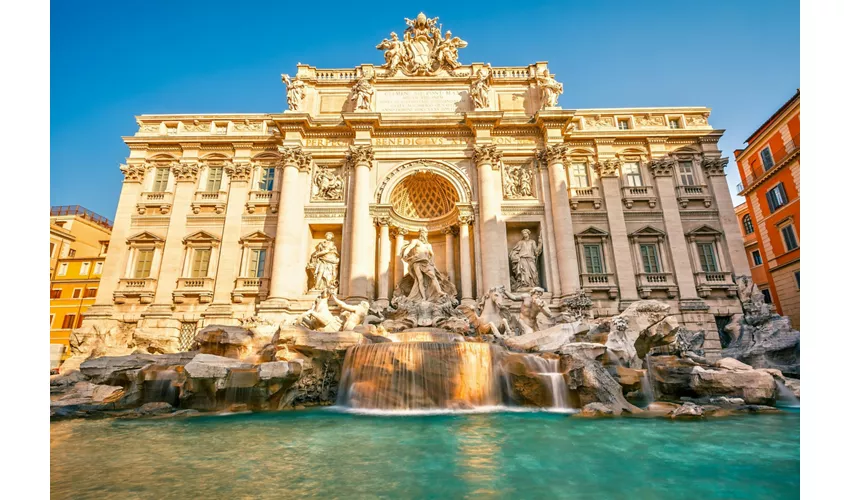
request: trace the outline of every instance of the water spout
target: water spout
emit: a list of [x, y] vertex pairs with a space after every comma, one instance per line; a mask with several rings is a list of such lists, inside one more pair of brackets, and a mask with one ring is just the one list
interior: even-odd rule
[[800, 400], [795, 395], [784, 383], [777, 379], [774, 379], [777, 390], [777, 395], [776, 402], [777, 406], [796, 408], [800, 408]]

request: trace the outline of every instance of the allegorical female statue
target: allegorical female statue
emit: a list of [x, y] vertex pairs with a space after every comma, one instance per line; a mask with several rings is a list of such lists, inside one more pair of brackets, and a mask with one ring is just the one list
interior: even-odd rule
[[371, 110], [371, 100], [375, 91], [367, 76], [362, 76], [357, 81], [352, 88], [350, 100], [354, 102], [354, 110], [358, 111], [362, 110], [369, 111]]
[[314, 283], [312, 290], [336, 290], [338, 286], [338, 269], [340, 258], [337, 248], [333, 241], [334, 237], [333, 233], [327, 232], [325, 236], [325, 240], [319, 243], [316, 247], [310, 258], [307, 269], [312, 271], [313, 275]]
[[513, 291], [524, 291], [529, 290], [540, 285], [537, 264], [537, 260], [542, 252], [542, 232], [537, 242], [530, 239], [531, 232], [527, 229], [522, 229], [522, 239], [516, 243], [509, 255], [511, 266], [511, 279]]
[[409, 266], [409, 273], [413, 278], [415, 283], [407, 297], [409, 299], [422, 299], [432, 302], [437, 302], [448, 294], [442, 289], [433, 260], [433, 249], [427, 238], [427, 231], [421, 228], [418, 239], [414, 239], [403, 249], [402, 258]]

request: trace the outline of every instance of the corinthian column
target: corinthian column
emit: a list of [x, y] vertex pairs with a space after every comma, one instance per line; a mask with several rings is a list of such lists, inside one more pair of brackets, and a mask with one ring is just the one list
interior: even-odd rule
[[349, 274], [349, 286], [348, 290], [349, 298], [360, 300], [371, 300], [374, 277], [375, 261], [374, 251], [375, 233], [369, 213], [370, 192], [369, 175], [374, 159], [373, 151], [371, 146], [363, 146], [351, 146], [347, 156], [347, 163], [354, 173], [353, 199], [351, 217], [351, 244]]
[[407, 272], [407, 266], [402, 257], [402, 253], [405, 243], [404, 237], [408, 234], [408, 230], [401, 227], [394, 227], [395, 237], [395, 248], [394, 271], [394, 278], [395, 284], [401, 281], [401, 280]]
[[632, 263], [631, 248], [624, 216], [620, 185], [619, 174], [621, 166], [619, 160], [609, 159], [595, 163], [594, 167], [601, 179], [602, 189], [606, 207], [612, 245], [614, 265], [617, 283], [619, 287], [621, 305], [638, 299], [634, 268]]
[[717, 208], [719, 212], [721, 225], [726, 240], [733, 273], [737, 276], [749, 276], [751, 273], [748, 259], [745, 252], [736, 214], [726, 180], [725, 169], [728, 163], [729, 158], [706, 158], [702, 163], [703, 171], [708, 179], [717, 202]]
[[299, 180], [299, 173], [308, 171], [312, 156], [298, 147], [279, 147], [282, 156], [283, 172], [280, 193], [280, 202], [278, 214], [268, 302], [288, 305], [287, 299], [292, 299], [302, 295], [302, 280], [297, 278], [304, 274], [300, 264], [299, 253], [303, 249], [304, 193], [303, 185]]
[[502, 154], [494, 145], [476, 145], [473, 154], [473, 161], [477, 168], [479, 184], [478, 195], [480, 220], [479, 233], [481, 238], [482, 272], [482, 286], [485, 291], [502, 284], [499, 278], [500, 274], [501, 254], [506, 252], [505, 242], [499, 242], [499, 228], [497, 216], [500, 211], [500, 190], [496, 182], [494, 170], [499, 168], [499, 164]]
[[390, 264], [392, 259], [391, 250], [391, 244], [389, 232], [389, 219], [386, 217], [380, 217], [375, 219], [375, 221], [379, 228], [380, 236], [379, 277], [378, 297], [377, 301], [379, 306], [386, 307], [389, 303]]
[[446, 270], [449, 281], [455, 284], [454, 246], [454, 227], [448, 227], [443, 230], [445, 237], [445, 245], [446, 252], [445, 259]]
[[460, 260], [461, 276], [461, 302], [465, 305], [469, 305], [474, 303], [472, 291], [472, 268], [469, 227], [474, 219], [471, 215], [461, 215], [459, 219]]
[[580, 288], [577, 256], [569, 200], [569, 191], [566, 174], [567, 152], [567, 146], [563, 144], [556, 144], [546, 147], [544, 155], [548, 167], [555, 241], [558, 275], [562, 290], [566, 294], [574, 293]]

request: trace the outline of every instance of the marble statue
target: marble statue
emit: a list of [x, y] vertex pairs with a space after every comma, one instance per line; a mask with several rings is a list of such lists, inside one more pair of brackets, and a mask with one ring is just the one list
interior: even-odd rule
[[340, 175], [336, 174], [332, 168], [320, 167], [316, 171], [313, 181], [313, 199], [319, 200], [334, 201], [342, 200], [343, 183]]
[[513, 332], [511, 327], [512, 317], [508, 306], [502, 305], [506, 296], [504, 287], [493, 287], [487, 291], [487, 293], [479, 299], [478, 306], [481, 312], [479, 316], [472, 307], [465, 305], [458, 306], [458, 310], [462, 312], [467, 318], [474, 331], [477, 335], [493, 335], [499, 338], [505, 336], [511, 336]]
[[540, 284], [538, 272], [537, 261], [543, 249], [542, 242], [542, 232], [539, 236], [536, 242], [530, 239], [531, 231], [528, 229], [522, 229], [522, 239], [518, 241], [509, 254], [512, 289], [516, 291], [524, 291], [539, 287]]
[[489, 107], [491, 68], [489, 64], [487, 66], [478, 70], [470, 86], [469, 94], [472, 100], [475, 109], [485, 109]]
[[409, 265], [410, 273], [413, 277], [415, 285], [407, 296], [408, 300], [418, 298], [430, 301], [437, 302], [446, 296], [437, 277], [437, 272], [433, 262], [433, 249], [427, 238], [427, 233], [426, 229], [420, 229], [419, 238], [415, 238], [402, 250], [402, 259]]
[[375, 48], [384, 51], [386, 75], [391, 77], [400, 69], [407, 75], [436, 75], [441, 69], [451, 73], [461, 65], [458, 60], [458, 49], [466, 47], [468, 43], [460, 38], [452, 36], [451, 31], [447, 30], [444, 38], [440, 28], [437, 24], [438, 18], [427, 18], [424, 13], [420, 13], [415, 19], [404, 19], [407, 25], [401, 41], [395, 33], [391, 33], [390, 39], [385, 39]]
[[541, 91], [542, 97], [542, 109], [556, 107], [558, 104], [558, 96], [563, 93], [563, 85], [555, 80], [549, 73], [548, 69], [544, 69], [540, 75], [536, 78], [537, 84]]
[[354, 102], [354, 111], [371, 111], [371, 103], [372, 97], [375, 91], [367, 76], [361, 76], [355, 83], [351, 90], [350, 101]]
[[554, 320], [559, 320], [564, 319], [554, 314], [553, 314], [542, 298], [544, 290], [539, 287], [532, 288], [529, 293], [523, 293], [515, 295], [507, 291], [503, 287], [501, 291], [506, 297], [512, 300], [521, 301], [520, 315], [517, 319], [522, 335], [535, 332], [539, 330], [538, 321], [538, 316], [542, 313], [548, 318]]
[[384, 57], [388, 73], [393, 74], [397, 71], [398, 66], [404, 53], [405, 49], [395, 32], [391, 32], [391, 39], [385, 39], [375, 47], [379, 50], [385, 50]]
[[370, 305], [368, 301], [362, 301], [355, 305], [350, 305], [338, 299], [334, 293], [331, 297], [334, 303], [343, 310], [343, 311], [340, 317], [344, 322], [341, 329], [343, 331], [353, 331], [356, 326], [363, 324], [370, 311]]
[[293, 79], [290, 79], [289, 75], [282, 75], [282, 80], [287, 86], [287, 103], [291, 111], [301, 111], [302, 101], [306, 94], [304, 82], [300, 80], [297, 76]]
[[342, 324], [339, 318], [333, 315], [329, 309], [328, 300], [330, 293], [326, 290], [322, 290], [320, 294], [315, 300], [311, 308], [302, 315], [299, 322], [309, 329], [317, 331], [330, 332], [334, 332], [339, 331]]
[[311, 254], [307, 269], [312, 271], [314, 283], [311, 290], [335, 290], [338, 286], [338, 269], [340, 260], [340, 256], [334, 241], [334, 233], [328, 232], [325, 235], [325, 240], [317, 244], [313, 253]]

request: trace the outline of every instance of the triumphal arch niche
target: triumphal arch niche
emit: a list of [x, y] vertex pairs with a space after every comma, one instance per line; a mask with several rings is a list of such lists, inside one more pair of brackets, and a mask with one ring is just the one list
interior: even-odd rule
[[[546, 62], [506, 67], [461, 60], [466, 41], [436, 18], [420, 14], [377, 41], [375, 61], [348, 68], [322, 69], [299, 63], [296, 73], [283, 75], [287, 110], [262, 114], [139, 115], [139, 131], [124, 139], [130, 150], [119, 207], [92, 319], [111, 319], [136, 326], [150, 338], [176, 339], [191, 326], [249, 321], [292, 321], [307, 313], [317, 328], [332, 329], [345, 323], [332, 319], [341, 302], [354, 317], [389, 316], [407, 307], [408, 316], [388, 320], [422, 323], [457, 316], [458, 308], [477, 309], [477, 302], [501, 289], [505, 306], [516, 308], [528, 293], [556, 314], [575, 304], [589, 303], [592, 315], [614, 315], [638, 299], [656, 299], [668, 303], [686, 325], [710, 329], [715, 317], [740, 312], [733, 276], [750, 274], [725, 178], [726, 160], [716, 146], [722, 132], [710, 126], [708, 107], [681, 107], [569, 109], [563, 86]], [[424, 300], [428, 310], [414, 310]]]

